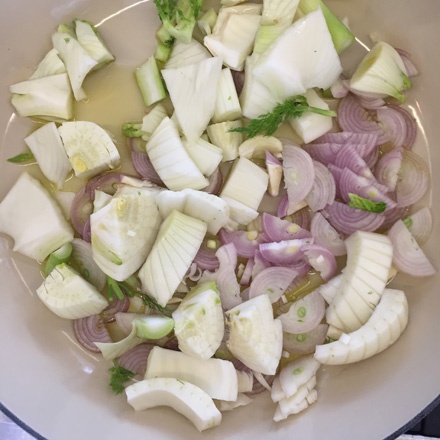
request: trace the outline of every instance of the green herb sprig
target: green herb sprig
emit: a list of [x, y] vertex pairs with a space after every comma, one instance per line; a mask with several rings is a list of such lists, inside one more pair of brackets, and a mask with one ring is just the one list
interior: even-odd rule
[[124, 391], [126, 382], [130, 381], [135, 375], [135, 373], [119, 365], [115, 365], [109, 369], [110, 375], [109, 386], [115, 394], [119, 394]]
[[137, 296], [141, 298], [144, 303], [150, 308], [162, 312], [169, 312], [169, 309], [160, 305], [152, 298], [148, 295], [137, 290], [129, 286], [122, 282], [117, 281], [107, 275], [107, 283], [108, 297], [109, 301], [113, 300], [115, 296], [122, 301], [124, 299], [125, 295], [129, 297], [133, 297]]
[[29, 152], [24, 152], [26, 153], [22, 153], [15, 156], [7, 159], [8, 162], [16, 164], [22, 164], [30, 162], [35, 160], [33, 153]]
[[375, 202], [368, 199], [363, 198], [353, 193], [349, 193], [348, 195], [350, 199], [348, 206], [365, 211], [376, 213], [382, 213], [386, 210], [387, 204], [384, 202]]
[[303, 115], [304, 112], [309, 111], [321, 115], [334, 117], [337, 114], [331, 110], [327, 110], [315, 107], [309, 105], [306, 97], [302, 95], [299, 95], [285, 100], [281, 103], [277, 104], [271, 112], [261, 115], [255, 119], [251, 119], [246, 127], [237, 127], [229, 130], [233, 132], [239, 132], [247, 135], [248, 138], [252, 138], [258, 135], [270, 136], [276, 131], [280, 124], [292, 118], [297, 118]]

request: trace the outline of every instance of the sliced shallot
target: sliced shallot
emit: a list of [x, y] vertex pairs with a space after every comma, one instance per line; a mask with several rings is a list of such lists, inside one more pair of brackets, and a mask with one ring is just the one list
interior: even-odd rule
[[401, 207], [407, 207], [412, 205], [419, 200], [427, 191], [429, 184], [429, 170], [427, 165], [421, 157], [412, 151], [404, 149], [401, 168], [399, 174], [399, 179], [396, 186], [397, 205]]
[[281, 219], [268, 213], [264, 212], [261, 217], [261, 222], [264, 233], [268, 240], [273, 242], [292, 239], [307, 238], [311, 236], [310, 232], [297, 224], [289, 221]]
[[392, 242], [393, 248], [393, 265], [400, 271], [406, 274], [416, 277], [432, 276], [437, 272], [415, 239], [402, 220], [398, 220], [391, 228], [388, 232], [388, 236]]
[[303, 251], [308, 262], [315, 270], [319, 272], [321, 277], [324, 281], [328, 281], [330, 279], [336, 274], [337, 270], [337, 263], [334, 254], [326, 247], [321, 245], [315, 244], [303, 246]]
[[239, 284], [235, 273], [235, 269], [237, 264], [237, 252], [234, 243], [230, 243], [220, 247], [215, 254], [219, 261], [219, 268], [214, 272], [205, 271], [200, 279], [200, 283], [207, 281], [216, 281], [218, 287], [222, 305], [224, 309], [228, 310], [241, 303], [242, 301], [240, 294], [240, 284]]
[[335, 201], [332, 205], [328, 205], [322, 212], [323, 214], [334, 228], [339, 232], [343, 234], [350, 235], [359, 230], [372, 232], [377, 230], [382, 224], [384, 220], [383, 215], [353, 208], [343, 203]]
[[428, 207], [424, 207], [408, 216], [403, 220], [405, 224], [411, 233], [418, 243], [418, 244], [423, 245], [428, 239], [432, 231], [433, 221], [431, 211]]
[[293, 354], [310, 354], [314, 352], [316, 345], [324, 344], [326, 337], [328, 328], [328, 324], [317, 324], [319, 325], [309, 332], [296, 334], [284, 332], [283, 335], [283, 349]]
[[100, 315], [94, 315], [87, 317], [73, 320], [73, 328], [75, 336], [78, 341], [83, 347], [92, 352], [99, 353], [100, 349], [93, 342], [113, 342], [105, 325], [103, 320]]
[[286, 290], [297, 276], [298, 274], [295, 270], [284, 267], [269, 267], [260, 272], [253, 280], [250, 286], [249, 294], [249, 298], [253, 298], [260, 295], [264, 294], [268, 295], [272, 303], [274, 303], [279, 300]]
[[407, 123], [405, 118], [402, 113], [397, 110], [396, 111], [397, 107], [391, 106], [385, 106], [377, 110], [377, 118], [384, 130], [389, 136], [389, 141], [396, 147], [400, 147], [404, 146], [406, 141], [407, 135]]
[[305, 200], [314, 213], [324, 208], [327, 204], [331, 204], [335, 200], [336, 192], [336, 187], [335, 180], [332, 174], [325, 165], [317, 161], [313, 161], [314, 171], [315, 176], [312, 188], [305, 198]]
[[349, 94], [340, 101], [338, 109], [338, 122], [343, 131], [372, 133], [377, 135], [377, 144], [381, 145], [387, 142], [389, 137], [381, 128], [377, 122], [373, 120], [368, 111], [363, 108], [355, 96]]
[[393, 149], [384, 154], [378, 161], [375, 167], [374, 172], [375, 177], [379, 183], [387, 186], [390, 191], [394, 191], [396, 187], [399, 176], [399, 172], [402, 164], [403, 156], [403, 148], [393, 148]]
[[124, 299], [121, 299], [116, 296], [112, 299], [107, 307], [101, 312], [101, 316], [106, 324], [107, 323], [115, 321], [116, 319], [115, 315], [119, 312], [127, 312], [130, 306], [130, 301], [128, 297], [124, 295]]
[[228, 231], [222, 228], [219, 232], [219, 237], [223, 245], [224, 244], [233, 243], [236, 249], [238, 257], [249, 258], [253, 257], [260, 244], [261, 240], [259, 236], [257, 231], [247, 231], [243, 230], [235, 231]]
[[311, 223], [311, 227], [310, 231], [314, 239], [315, 243], [327, 247], [335, 256], [339, 256], [346, 255], [346, 250], [345, 241], [341, 237], [337, 231], [331, 225], [320, 212], [314, 213]]
[[117, 361], [118, 365], [128, 370], [133, 372], [143, 378], [146, 370], [148, 357], [150, 352], [154, 346], [153, 344], [143, 343], [129, 350], [120, 356]]
[[146, 152], [142, 152], [134, 150], [131, 150], [131, 156], [132, 164], [134, 169], [139, 176], [150, 181], [158, 186], [165, 187], [164, 183], [157, 173], [152, 164]]
[[276, 318], [281, 321], [284, 332], [297, 334], [302, 333], [306, 333], [312, 330], [318, 326], [323, 318], [325, 313], [325, 302], [320, 293], [316, 290], [315, 290], [304, 297], [291, 304], [287, 312], [280, 315]]
[[308, 194], [312, 188], [314, 180], [314, 168], [312, 159], [306, 151], [297, 145], [289, 144], [283, 144], [283, 165], [284, 179], [287, 190], [289, 206], [296, 206], [300, 204]]
[[302, 248], [304, 245], [309, 244], [313, 241], [311, 238], [305, 238], [303, 239], [299, 239], [285, 240], [278, 242], [263, 243], [259, 245], [259, 250], [262, 256], [268, 261], [273, 264], [283, 266], [296, 262], [301, 259], [303, 255]]

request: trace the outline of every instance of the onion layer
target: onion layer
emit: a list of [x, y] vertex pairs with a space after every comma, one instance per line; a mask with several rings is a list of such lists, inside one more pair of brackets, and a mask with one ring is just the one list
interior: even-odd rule
[[100, 349], [93, 342], [106, 342], [104, 343], [113, 342], [106, 327], [103, 320], [100, 315], [93, 315], [88, 317], [77, 319], [73, 321], [73, 328], [75, 336], [78, 341], [83, 347], [92, 352], [99, 353]]

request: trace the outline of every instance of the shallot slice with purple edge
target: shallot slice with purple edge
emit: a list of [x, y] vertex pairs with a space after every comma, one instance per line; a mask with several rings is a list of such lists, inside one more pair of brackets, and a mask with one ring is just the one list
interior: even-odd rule
[[363, 108], [355, 96], [349, 94], [340, 101], [338, 109], [338, 122], [343, 131], [372, 133], [377, 135], [377, 144], [380, 145], [385, 144], [389, 139], [388, 135], [372, 117], [368, 111]]
[[105, 342], [103, 343], [113, 342], [103, 320], [100, 315], [94, 315], [87, 317], [73, 320], [73, 326], [74, 334], [77, 340], [83, 347], [92, 352], [99, 353], [100, 349], [95, 344], [95, 342]]
[[397, 205], [400, 207], [407, 207], [412, 205], [418, 201], [426, 192], [429, 186], [429, 170], [427, 165], [421, 157], [412, 151], [404, 149], [402, 163], [399, 173], [399, 179], [395, 188]]
[[335, 201], [332, 205], [328, 205], [322, 212], [322, 213], [337, 231], [348, 236], [359, 230], [372, 232], [380, 228], [384, 220], [384, 216], [380, 214], [361, 210], [353, 208], [343, 203]]
[[394, 148], [383, 155], [378, 161], [375, 167], [374, 172], [375, 177], [378, 182], [388, 187], [389, 191], [395, 191], [396, 186], [399, 178], [399, 172], [401, 168], [402, 164], [403, 156], [403, 148], [402, 147], [398, 148]]
[[303, 239], [299, 239], [285, 240], [278, 242], [263, 243], [259, 245], [259, 250], [261, 254], [266, 260], [275, 265], [282, 266], [287, 266], [302, 259], [303, 253], [302, 249], [304, 245], [310, 244], [313, 242], [313, 238], [305, 238]]
[[269, 267], [260, 272], [253, 280], [250, 285], [249, 294], [250, 299], [263, 294], [267, 294], [273, 304], [278, 301], [292, 282], [298, 275], [298, 274], [295, 270], [284, 267]]
[[392, 242], [393, 248], [393, 264], [400, 272], [416, 277], [423, 277], [435, 275], [436, 271], [427, 257], [402, 220], [398, 220], [391, 228], [388, 232], [388, 236]]
[[250, 258], [254, 256], [255, 252], [258, 248], [262, 240], [257, 231], [247, 231], [243, 230], [233, 231], [228, 231], [222, 228], [219, 232], [219, 237], [223, 245], [224, 244], [233, 243], [236, 249], [238, 257], [246, 258]]
[[267, 238], [267, 241], [275, 242], [280, 241], [294, 239], [307, 238], [311, 237], [310, 232], [297, 224], [289, 221], [288, 220], [284, 220], [265, 212], [261, 217], [261, 223], [263, 230], [264, 234]]
[[120, 356], [117, 361], [118, 365], [130, 371], [143, 378], [146, 370], [148, 358], [150, 352], [154, 346], [153, 344], [143, 343], [129, 350]]
[[300, 147], [292, 144], [285, 144], [283, 147], [283, 167], [284, 179], [287, 190], [288, 200], [289, 203], [288, 214], [294, 212], [296, 207], [301, 203], [308, 194], [312, 188], [314, 180], [314, 168], [312, 159], [306, 151]]
[[314, 352], [316, 345], [324, 344], [328, 329], [328, 324], [318, 324], [315, 328], [308, 332], [299, 333], [295, 334], [286, 332], [283, 333], [283, 349], [293, 354], [310, 354]]
[[346, 249], [345, 242], [338, 233], [325, 218], [320, 212], [316, 212], [313, 217], [311, 224], [311, 232], [314, 239], [315, 243], [324, 246], [330, 250], [335, 256], [341, 256], [346, 255]]
[[317, 271], [320, 273], [321, 278], [325, 281], [327, 281], [332, 278], [336, 274], [337, 270], [337, 263], [334, 255], [329, 249], [324, 246], [315, 244], [311, 244], [303, 247], [303, 251], [308, 263]]
[[282, 324], [284, 332], [298, 334], [310, 332], [320, 324], [325, 314], [325, 302], [320, 293], [316, 289], [302, 298], [290, 304], [288, 311], [279, 315], [276, 319], [280, 320]]
[[336, 187], [335, 180], [332, 174], [326, 166], [317, 161], [313, 161], [315, 176], [313, 186], [309, 193], [305, 198], [305, 200], [312, 211], [316, 212], [324, 208], [327, 204], [331, 204], [335, 200], [336, 192]]

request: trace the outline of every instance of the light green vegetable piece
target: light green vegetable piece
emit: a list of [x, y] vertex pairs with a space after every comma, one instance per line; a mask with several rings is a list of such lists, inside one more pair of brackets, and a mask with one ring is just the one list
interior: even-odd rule
[[14, 245], [13, 250], [41, 262], [50, 254], [59, 248], [64, 244], [73, 240], [73, 229], [66, 220], [59, 206], [39, 181], [24, 171], [9, 191], [0, 204], [0, 232], [6, 233], [14, 239]]
[[224, 333], [224, 320], [221, 302], [217, 286], [215, 282], [206, 282], [195, 287], [189, 292], [179, 305], [172, 315], [175, 322], [175, 334], [179, 344], [179, 348], [182, 352], [194, 357], [202, 359], [207, 359], [211, 358], [219, 347], [222, 341]]

